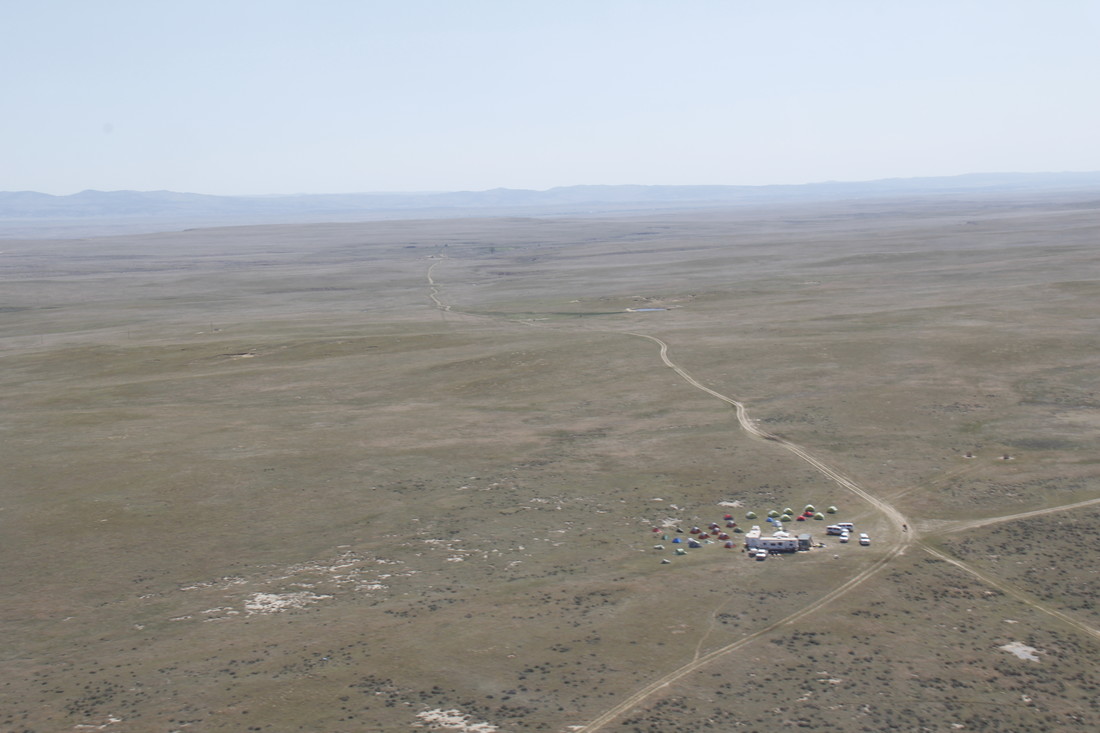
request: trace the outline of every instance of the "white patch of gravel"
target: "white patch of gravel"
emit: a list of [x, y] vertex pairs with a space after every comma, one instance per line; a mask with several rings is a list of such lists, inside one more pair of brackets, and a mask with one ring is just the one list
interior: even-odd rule
[[245, 602], [245, 608], [248, 615], [259, 614], [270, 614], [295, 609], [300, 609], [325, 599], [333, 598], [333, 595], [319, 595], [303, 591], [279, 594], [257, 593]]
[[1026, 645], [1021, 642], [1011, 642], [1011, 643], [1000, 646], [999, 649], [1009, 652], [1021, 659], [1038, 662], [1041, 661], [1037, 654], [1042, 652], [1036, 648]]
[[222, 590], [228, 589], [232, 586], [237, 585], [244, 584], [248, 582], [245, 578], [237, 576], [226, 576], [216, 580], [201, 582], [179, 587], [180, 591], [202, 590], [206, 589], [215, 588]]
[[[470, 716], [455, 709], [444, 710], [440, 709], [419, 712], [415, 716], [425, 722], [429, 729], [433, 730], [448, 729], [459, 731], [463, 733], [495, 733], [500, 730], [499, 727], [485, 722], [476, 723], [470, 722]], [[413, 724], [417, 727], [425, 727], [419, 724]]]
[[89, 724], [78, 724], [74, 726], [74, 730], [104, 730], [115, 723], [122, 722], [123, 718], [117, 718], [111, 715], [108, 715], [105, 723], [99, 725]]

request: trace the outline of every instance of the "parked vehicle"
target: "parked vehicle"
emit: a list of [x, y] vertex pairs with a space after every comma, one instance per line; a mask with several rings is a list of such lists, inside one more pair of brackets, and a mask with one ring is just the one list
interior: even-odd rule
[[867, 533], [861, 533], [859, 536], [859, 541], [860, 545], [864, 546], [868, 546], [872, 543]]
[[850, 522], [842, 522], [835, 525], [843, 530], [850, 532], [852, 532], [854, 528], [854, 524]]
[[845, 532], [840, 535], [839, 541], [842, 543], [848, 543], [850, 539], [850, 534], [846, 532]]
[[764, 549], [757, 549], [755, 557], [757, 561], [761, 561], [765, 560], [768, 556], [768, 551]]

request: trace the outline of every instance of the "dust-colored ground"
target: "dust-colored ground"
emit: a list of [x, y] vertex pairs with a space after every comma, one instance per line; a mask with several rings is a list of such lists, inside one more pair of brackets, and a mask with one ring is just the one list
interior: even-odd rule
[[[1100, 228], [1095, 201], [1028, 201], [987, 197], [823, 205], [616, 219], [505, 219], [233, 228], [99, 239], [3, 242], [0, 533], [0, 731], [578, 731], [765, 730], [1096, 730], [1098, 711], [1095, 506], [965, 529], [962, 523], [1100, 499], [1100, 362]], [[808, 504], [831, 506], [874, 538], [871, 547], [837, 544], [759, 563], [716, 543], [675, 556], [674, 531], [722, 518]], [[734, 409], [663, 365], [657, 344], [636, 334], [659, 337], [676, 364], [706, 388], [744, 403], [755, 426], [782, 441], [758, 440], [740, 427]], [[798, 446], [907, 518], [911, 532], [783, 446]], [[821, 521], [797, 525], [825, 541]]]

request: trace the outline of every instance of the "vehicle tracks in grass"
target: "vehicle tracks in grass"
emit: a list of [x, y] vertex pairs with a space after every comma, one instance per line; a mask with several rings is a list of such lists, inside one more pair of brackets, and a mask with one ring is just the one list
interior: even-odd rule
[[433, 270], [438, 265], [440, 260], [437, 260], [430, 265], [427, 272], [427, 279], [429, 287], [429, 296], [438, 310], [445, 312], [451, 311], [451, 306], [443, 303], [439, 297], [439, 290], [433, 277]]
[[823, 596], [782, 619], [747, 635], [736, 641], [697, 657], [673, 671], [648, 684], [621, 702], [582, 726], [572, 726], [569, 728], [577, 733], [594, 733], [641, 704], [661, 690], [715, 661], [778, 629], [796, 622], [814, 613], [834, 600], [856, 588], [884, 567], [901, 552], [902, 545], [897, 544], [885, 555], [874, 562], [871, 566]]
[[880, 511], [894, 523], [903, 536], [899, 541], [903, 546], [909, 544], [917, 538], [915, 532], [901, 531], [908, 526], [908, 519], [892, 505], [868, 492], [851, 480], [825, 464], [799, 445], [761, 429], [749, 418], [747, 410], [742, 403], [705, 386], [676, 364], [668, 357], [668, 345], [657, 337], [629, 331], [629, 335], [647, 339], [660, 345], [660, 357], [665, 365], [669, 367], [691, 385], [735, 407], [737, 418], [741, 428], [755, 437], [775, 443], [796, 455], [832, 481], [862, 498]]
[[[736, 641], [703, 654], [701, 650], [708, 632], [697, 642], [692, 660], [648, 684], [585, 724], [567, 727], [575, 733], [595, 733], [664, 689], [692, 673], [774, 631], [808, 617], [830, 603], [853, 590], [884, 568], [909, 547], [915, 545], [931, 555], [952, 565], [1034, 609], [1051, 616], [1095, 639], [1100, 639], [1100, 630], [1035, 600], [1022, 591], [932, 547], [920, 537], [906, 516], [890, 503], [865, 490], [852, 480], [824, 463], [798, 444], [761, 429], [751, 420], [743, 403], [704, 385], [670, 359], [666, 342], [654, 336], [636, 332], [610, 331], [614, 333], [646, 339], [658, 345], [661, 361], [690, 385], [735, 408], [739, 426], [755, 438], [774, 443], [791, 452], [838, 485], [863, 499], [882, 513], [898, 529], [886, 552], [867, 568], [819, 598], [787, 616]], [[1011, 521], [1099, 504], [1098, 498], [1075, 503], [1015, 514], [956, 523], [931, 531], [932, 535], [948, 534], [997, 523]], [[429, 294], [436, 308], [444, 312], [451, 312], [451, 306], [441, 302], [433, 274], [438, 260], [428, 268]]]
[[953, 522], [944, 526], [940, 526], [930, 533], [936, 535], [950, 534], [1004, 522], [1020, 520], [1100, 504], [1100, 498], [1095, 498], [1074, 503], [1008, 515], [972, 520]]
[[883, 568], [915, 540], [915, 533], [899, 531], [908, 523], [907, 518], [891, 505], [858, 486], [855, 482], [829, 467], [798, 445], [760, 429], [752, 422], [743, 403], [705, 386], [672, 361], [668, 355], [668, 345], [660, 339], [646, 334], [628, 332], [628, 334], [650, 340], [660, 346], [660, 357], [663, 363], [694, 387], [734, 407], [740, 427], [756, 438], [773, 442], [793, 453], [842, 487], [865, 499], [897, 525], [899, 539], [890, 546], [887, 552], [870, 566], [823, 596], [782, 619], [729, 644], [701, 655], [697, 649], [693, 660], [650, 683], [583, 726], [572, 728], [579, 733], [592, 733], [604, 727], [663, 689], [721, 657], [725, 656], [771, 632], [805, 618], [831, 602], [856, 588]]
[[[908, 519], [896, 507], [868, 492], [853, 481], [828, 466], [797, 444], [760, 429], [752, 422], [744, 405], [739, 401], [706, 387], [669, 358], [667, 344], [659, 338], [629, 331], [629, 335], [647, 339], [659, 345], [661, 361], [691, 385], [734, 407], [740, 427], [757, 438], [776, 443], [790, 451], [839, 485], [869, 502], [897, 527], [896, 541], [869, 567], [821, 597], [784, 618], [729, 644], [701, 655], [701, 640], [691, 661], [650, 683], [584, 725], [569, 728], [577, 733], [593, 733], [605, 727], [665, 688], [716, 660], [735, 651], [769, 633], [807, 617], [859, 586], [885, 567], [908, 547], [915, 544], [928, 553], [958, 568], [1034, 609], [1052, 616], [1094, 638], [1100, 638], [1100, 631], [1068, 615], [1039, 603], [1023, 592], [929, 546], [919, 538], [915, 529], [910, 528]], [[1061, 511], [1100, 503], [1100, 498], [1064, 506], [969, 522], [947, 530], [948, 532]]]
[[1007, 583], [979, 571], [972, 566], [931, 547], [921, 542], [922, 549], [931, 555], [960, 569], [1034, 609], [1058, 619], [1095, 639], [1100, 641], [1100, 629], [1095, 628], [1056, 609], [1051, 608], [1037, 601], [1024, 592]]

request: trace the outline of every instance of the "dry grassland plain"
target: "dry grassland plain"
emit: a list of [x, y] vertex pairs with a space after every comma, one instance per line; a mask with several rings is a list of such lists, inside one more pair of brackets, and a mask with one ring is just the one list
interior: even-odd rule
[[[582, 219], [475, 219], [227, 228], [87, 239], [2, 241], [0, 508], [0, 730], [9, 731], [640, 731], [707, 730], [1094, 731], [1100, 728], [1100, 616], [1096, 604], [1100, 483], [1100, 216], [1096, 195], [1045, 199], [952, 196]], [[870, 547], [832, 542], [818, 521], [798, 525], [829, 546], [757, 563], [716, 543], [678, 555], [652, 547], [663, 533], [722, 518], [808, 504], [832, 505], [874, 539]], [[732, 405], [692, 384], [662, 361], [659, 347], [700, 386], [742, 403], [762, 439], [743, 428]], [[793, 444], [883, 504], [861, 498], [789, 449]]]

